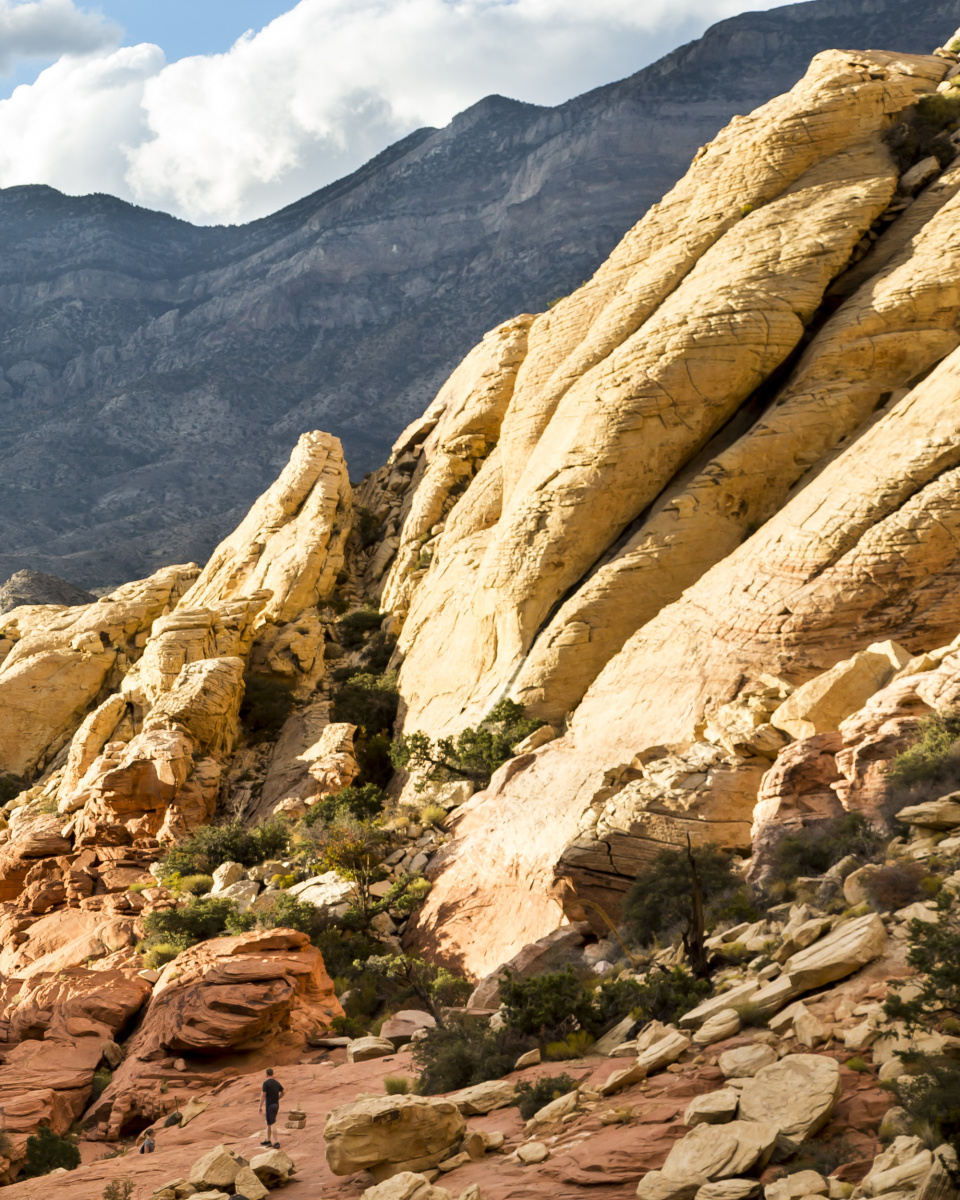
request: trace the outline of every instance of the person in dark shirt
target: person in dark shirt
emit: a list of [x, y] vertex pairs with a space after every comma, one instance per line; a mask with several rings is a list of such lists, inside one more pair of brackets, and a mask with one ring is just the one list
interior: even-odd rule
[[280, 1149], [279, 1142], [275, 1140], [276, 1136], [275, 1127], [278, 1115], [280, 1098], [284, 1091], [284, 1087], [274, 1077], [273, 1069], [266, 1069], [266, 1078], [263, 1082], [258, 1113], [263, 1111], [265, 1106], [267, 1127], [265, 1137], [261, 1144]]
[[139, 1154], [153, 1153], [155, 1148], [155, 1142], [152, 1129], [147, 1129], [144, 1134], [142, 1143], [139, 1148]]

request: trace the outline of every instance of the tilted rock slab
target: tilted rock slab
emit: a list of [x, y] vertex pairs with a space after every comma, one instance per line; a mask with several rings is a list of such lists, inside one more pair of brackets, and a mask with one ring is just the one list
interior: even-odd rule
[[262, 615], [276, 622], [289, 621], [330, 594], [343, 563], [343, 546], [350, 527], [352, 495], [339, 439], [323, 432], [304, 433], [276, 482], [259, 498], [236, 530], [217, 547], [201, 574], [180, 603], [183, 608], [216, 608], [224, 601], [253, 595], [263, 589], [272, 593]]
[[[743, 681], [766, 672], [802, 682], [881, 638], [892, 638], [913, 653], [951, 641], [960, 625], [960, 408], [960, 355], [957, 351], [804, 487], [752, 537], [643, 628], [607, 666], [580, 704], [564, 737], [500, 769], [487, 794], [473, 799], [431, 869], [435, 885], [417, 919], [417, 941], [442, 952], [447, 946], [479, 976], [508, 958], [516, 945], [534, 940], [559, 924], [566, 904], [571, 917], [585, 915], [555, 872], [566, 850], [623, 789], [656, 749], [692, 740], [707, 711], [734, 698]], [[929, 700], [944, 707], [956, 693], [957, 678], [930, 689]], [[658, 841], [681, 841], [683, 822], [671, 838], [669, 821], [660, 823]], [[633, 827], [629, 810], [619, 816], [627, 835]]]
[[[449, 526], [439, 541], [437, 563], [420, 585], [399, 645], [405, 656], [399, 682], [408, 709], [405, 728], [449, 733], [482, 717], [512, 678], [550, 610], [797, 345], [834, 275], [845, 265], [856, 242], [889, 203], [898, 175], [880, 136], [887, 114], [905, 106], [944, 72], [940, 60], [842, 55], [833, 51], [816, 58], [807, 76], [791, 93], [732, 123], [704, 152], [678, 187], [633, 230], [584, 292], [541, 319], [564, 330], [579, 324], [568, 355], [541, 351], [551, 363], [550, 384], [524, 362], [501, 432], [502, 507], [488, 533], [454, 547]], [[612, 294], [594, 310], [589, 304], [606, 286]], [[539, 354], [537, 322], [530, 332], [531, 355]]]
[[[117, 668], [137, 659], [153, 621], [176, 603], [196, 575], [196, 568], [192, 565], [167, 567], [144, 580], [126, 584], [95, 604], [68, 608], [54, 607], [50, 614], [34, 613], [0, 665], [0, 771], [16, 774], [32, 771], [44, 756], [56, 751], [71, 735]], [[18, 609], [0, 619], [0, 631], [19, 624]]]

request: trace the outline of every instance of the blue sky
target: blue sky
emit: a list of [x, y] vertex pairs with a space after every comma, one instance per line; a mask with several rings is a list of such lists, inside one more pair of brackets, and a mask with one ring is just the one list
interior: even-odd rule
[[0, 187], [43, 182], [71, 194], [102, 191], [200, 223], [236, 223], [263, 216], [344, 175], [417, 126], [443, 126], [458, 112], [492, 92], [549, 106], [634, 72], [671, 48], [700, 34], [710, 23], [742, 11], [772, 7], [786, 0], [99, 0], [0, 0]]

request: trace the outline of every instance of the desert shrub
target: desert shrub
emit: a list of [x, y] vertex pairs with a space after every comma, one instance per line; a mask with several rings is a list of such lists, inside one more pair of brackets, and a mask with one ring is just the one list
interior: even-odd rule
[[377, 816], [382, 812], [386, 797], [385, 791], [374, 784], [370, 783], [359, 786], [348, 786], [323, 797], [309, 808], [300, 821], [301, 826], [311, 828], [320, 821], [330, 822], [342, 817], [367, 820]]
[[289, 688], [283, 683], [246, 673], [244, 677], [245, 690], [240, 709], [240, 720], [249, 740], [254, 743], [275, 740], [294, 707], [294, 698]]
[[361, 541], [361, 545], [365, 548], [377, 540], [381, 524], [370, 510], [362, 505], [354, 508], [354, 527]]
[[923, 886], [926, 875], [926, 867], [918, 861], [879, 867], [864, 880], [864, 887], [872, 907], [879, 911], [884, 912], [902, 908], [918, 900], [928, 898], [928, 893]]
[[440, 1025], [444, 1023], [444, 1008], [463, 1004], [472, 992], [472, 985], [465, 979], [455, 975], [444, 967], [428, 962], [415, 955], [374, 955], [365, 962], [366, 970], [383, 979], [392, 992], [390, 1003], [399, 1009], [410, 999], [418, 1000]]
[[440, 805], [436, 804], [426, 804], [420, 811], [420, 819], [423, 824], [429, 826], [443, 826], [448, 812]]
[[580, 1058], [586, 1055], [596, 1039], [586, 1030], [582, 1029], [570, 1033], [562, 1040], [547, 1043], [542, 1054], [547, 1061], [566, 1061]]
[[397, 636], [379, 631], [372, 637], [361, 655], [361, 660], [366, 670], [375, 675], [382, 674], [386, 669], [397, 643]]
[[799, 1153], [789, 1161], [789, 1170], [791, 1174], [804, 1170], [813, 1170], [827, 1178], [840, 1166], [856, 1160], [857, 1151], [845, 1134], [826, 1140], [812, 1140], [803, 1144]]
[[93, 1075], [91, 1096], [90, 1101], [91, 1103], [97, 1100], [111, 1083], [113, 1078], [113, 1074], [111, 1070], [105, 1067], [96, 1070]]
[[143, 927], [146, 934], [144, 949], [149, 951], [156, 945], [166, 943], [184, 948], [202, 941], [217, 937], [227, 932], [236, 933], [253, 927], [255, 918], [250, 914], [241, 914], [234, 900], [220, 896], [192, 897], [188, 904], [181, 908], [157, 910], [147, 913], [143, 918]]
[[208, 875], [225, 862], [238, 862], [246, 868], [280, 856], [289, 849], [291, 838], [290, 827], [283, 819], [274, 818], [248, 830], [238, 821], [197, 829], [185, 842], [171, 848], [161, 861], [162, 876], [164, 880], [176, 873], [182, 876], [197, 875]]
[[569, 1033], [581, 1028], [592, 1029], [598, 1019], [592, 993], [588, 990], [572, 967], [521, 979], [505, 970], [500, 986], [503, 1021], [508, 1028], [522, 1036], [535, 1037], [542, 1043], [563, 1039]]
[[408, 1077], [394, 1076], [386, 1076], [383, 1081], [385, 1093], [389, 1095], [406, 1095], [410, 1093], [411, 1089], [411, 1081]]
[[[883, 1006], [889, 1020], [902, 1020], [908, 1029], [939, 1029], [946, 1032], [955, 1027], [960, 1014], [960, 914], [954, 896], [942, 891], [937, 898], [939, 913], [936, 923], [912, 919], [908, 926], [908, 964], [919, 973], [906, 981], [920, 989], [905, 999], [894, 986]], [[933, 1130], [938, 1141], [946, 1141], [960, 1151], [960, 1063], [916, 1052], [902, 1051], [900, 1056], [910, 1068], [910, 1074], [893, 1082], [892, 1086], [901, 1104], [915, 1120]]]
[[179, 942], [175, 943], [170, 941], [159, 941], [150, 943], [149, 947], [145, 949], [144, 958], [144, 964], [147, 969], [158, 970], [177, 957], [182, 950], [186, 948], [185, 944]]
[[953, 91], [945, 94], [923, 95], [916, 105], [902, 113], [898, 122], [886, 135], [885, 139], [898, 163], [900, 170], [904, 171], [925, 157], [936, 156], [942, 168], [949, 164], [955, 156], [955, 150], [949, 138], [950, 133], [960, 128], [960, 95]]
[[430, 1030], [426, 1038], [415, 1043], [412, 1056], [419, 1073], [418, 1090], [423, 1094], [429, 1095], [448, 1092], [492, 1079], [498, 1079], [511, 1072], [518, 1057], [533, 1047], [533, 1039], [524, 1037], [509, 1029], [491, 1030], [487, 1024], [468, 1017], [454, 1016], [443, 1025]]
[[127, 889], [129, 893], [136, 894], [140, 894], [149, 888], [150, 888], [156, 885], [153, 883], [146, 883], [143, 882], [131, 884]]
[[578, 1083], [567, 1074], [552, 1077], [544, 1076], [537, 1080], [535, 1084], [523, 1081], [517, 1083], [517, 1093], [519, 1097], [519, 1111], [522, 1118], [528, 1120], [549, 1103], [577, 1089]]
[[129, 1180], [122, 1181], [118, 1180], [112, 1180], [104, 1186], [102, 1193], [103, 1200], [131, 1200], [135, 1190], [135, 1185], [133, 1181]]
[[772, 880], [780, 883], [785, 893], [791, 894], [798, 877], [820, 876], [845, 857], [852, 855], [865, 862], [875, 857], [883, 848], [884, 838], [870, 826], [861, 813], [847, 813], [842, 816], [782, 837], [775, 850], [771, 873]]
[[54, 1132], [48, 1125], [40, 1125], [36, 1134], [28, 1137], [26, 1144], [26, 1156], [23, 1172], [24, 1177], [38, 1177], [58, 1168], [73, 1170], [80, 1165], [81, 1156], [77, 1147], [69, 1137], [62, 1137]]
[[622, 923], [626, 935], [639, 945], [647, 945], [658, 939], [679, 933], [688, 958], [698, 975], [705, 974], [707, 967], [704, 943], [705, 924], [730, 897], [742, 887], [742, 882], [733, 867], [731, 853], [714, 846], [709, 845], [691, 849], [661, 851], [649, 866], [639, 872], [624, 899], [622, 907]]
[[341, 618], [337, 626], [339, 643], [347, 649], [355, 649], [362, 645], [371, 631], [378, 629], [386, 614], [373, 609], [361, 608]]
[[327, 826], [317, 840], [319, 863], [325, 871], [334, 870], [354, 884], [354, 906], [364, 920], [373, 915], [375, 901], [371, 891], [373, 885], [384, 880], [388, 875], [382, 863], [389, 846], [389, 835], [380, 827], [371, 822], [341, 818]]
[[[694, 1008], [712, 994], [712, 986], [708, 980], [695, 977], [692, 973], [680, 966], [669, 970], [662, 969], [648, 971], [641, 981], [637, 981], [637, 991], [634, 1002], [627, 1011], [631, 1012], [644, 1024], [652, 1020], [673, 1023], [680, 1016]], [[601, 985], [601, 994], [605, 985]]]
[[199, 896], [210, 892], [213, 886], [213, 879], [211, 875], [205, 874], [178, 876], [174, 890], [178, 893], [185, 893], [195, 896]]
[[478, 726], [465, 728], [457, 737], [440, 738], [435, 743], [422, 731], [403, 735], [392, 744], [391, 759], [397, 769], [419, 774], [418, 789], [422, 790], [429, 782], [444, 782], [454, 779], [468, 779], [484, 787], [496, 769], [513, 756], [513, 746], [542, 725], [542, 721], [525, 718], [523, 707], [512, 701], [503, 699]]
[[19, 776], [12, 774], [4, 774], [0, 776], [0, 805], [4, 804], [13, 799], [28, 786], [26, 780]]
[[382, 675], [353, 671], [335, 692], [332, 705], [332, 716], [334, 721], [351, 723], [371, 733], [391, 729], [396, 718], [399, 696], [394, 675]]
[[937, 798], [960, 787], [960, 713], [948, 710], [923, 719], [919, 725], [917, 741], [904, 752], [893, 759], [886, 771], [884, 811], [889, 820], [901, 808]]
[[288, 893], [281, 893], [275, 900], [272, 906], [257, 913], [255, 919], [258, 928], [290, 928], [307, 934], [313, 943], [317, 944], [316, 940], [330, 925], [329, 919], [314, 905], [300, 900]]
[[379, 941], [359, 931], [347, 929], [328, 921], [326, 928], [320, 930], [310, 938], [321, 952], [327, 970], [332, 978], [340, 980], [344, 986], [350, 986], [362, 970], [366, 960], [373, 955], [382, 953], [383, 947]]

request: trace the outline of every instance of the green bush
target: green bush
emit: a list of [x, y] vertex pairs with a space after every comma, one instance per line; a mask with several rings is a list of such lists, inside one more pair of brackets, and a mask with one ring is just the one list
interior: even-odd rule
[[517, 1082], [517, 1092], [519, 1099], [519, 1113], [524, 1120], [529, 1120], [541, 1109], [554, 1100], [577, 1089], [579, 1084], [566, 1073], [555, 1077], [541, 1077], [533, 1085], [525, 1081]]
[[362, 608], [344, 616], [337, 625], [339, 643], [347, 649], [355, 649], [362, 645], [371, 631], [378, 629], [383, 620], [388, 614], [366, 608]]
[[592, 993], [588, 990], [572, 967], [525, 978], [517, 977], [506, 970], [500, 984], [500, 993], [504, 1023], [509, 1029], [522, 1036], [535, 1037], [542, 1043], [560, 1040], [578, 1029], [590, 1030], [594, 1027], [597, 1016]]
[[366, 970], [382, 979], [390, 989], [390, 1004], [397, 1009], [403, 1008], [408, 1000], [416, 1000], [441, 1026], [444, 1022], [444, 1008], [463, 1005], [473, 989], [468, 981], [450, 972], [447, 968], [430, 963], [415, 955], [372, 955], [365, 964]]
[[670, 970], [653, 968], [640, 980], [605, 981], [598, 990], [597, 1003], [605, 1025], [630, 1013], [642, 1024], [655, 1020], [673, 1024], [680, 1016], [694, 1008], [713, 993], [709, 980], [697, 978], [684, 968], [676, 967]]
[[199, 896], [210, 892], [213, 886], [213, 876], [206, 874], [195, 874], [184, 876], [178, 876], [175, 889], [178, 894], [185, 893], [195, 896]]
[[[920, 989], [906, 1000], [894, 989], [884, 1004], [885, 1015], [892, 1021], [903, 1021], [908, 1030], [950, 1030], [960, 1016], [960, 909], [951, 893], [943, 891], [937, 897], [939, 913], [936, 923], [913, 919], [909, 924], [907, 964], [916, 970], [917, 975], [894, 985], [895, 989], [907, 983]], [[893, 1082], [893, 1088], [901, 1104], [912, 1118], [932, 1129], [938, 1142], [946, 1141], [960, 1152], [960, 1064], [917, 1052], [903, 1051], [900, 1056], [909, 1067], [910, 1074]]]
[[796, 880], [800, 877], [820, 876], [845, 857], [852, 855], [864, 862], [869, 861], [883, 850], [884, 837], [873, 829], [861, 813], [851, 812], [839, 817], [782, 837], [775, 849], [770, 879], [780, 884], [786, 894], [792, 895]]
[[113, 1074], [111, 1070], [105, 1067], [96, 1070], [93, 1076], [90, 1103], [94, 1102], [100, 1097], [110, 1084], [113, 1078]]
[[548, 1061], [565, 1061], [582, 1058], [588, 1053], [595, 1040], [594, 1036], [583, 1029], [567, 1034], [562, 1041], [547, 1042], [543, 1052], [543, 1057]]
[[280, 857], [289, 849], [291, 838], [290, 826], [280, 818], [274, 818], [249, 830], [238, 821], [220, 825], [201, 827], [184, 842], [171, 848], [160, 862], [164, 881], [175, 872], [182, 876], [211, 874], [224, 862], [237, 862], [246, 867], [254, 866], [264, 861]]
[[361, 656], [362, 661], [367, 671], [376, 675], [382, 674], [386, 670], [397, 643], [397, 637], [380, 631], [373, 636]]
[[36, 1134], [28, 1137], [26, 1144], [26, 1158], [22, 1174], [27, 1178], [42, 1176], [58, 1168], [73, 1170], [80, 1165], [81, 1155], [73, 1141], [57, 1134], [47, 1125], [40, 1125]]
[[464, 729], [458, 736], [438, 739], [435, 743], [422, 731], [403, 735], [391, 746], [391, 758], [395, 768], [421, 774], [417, 786], [420, 791], [431, 782], [444, 782], [454, 779], [470, 779], [480, 787], [486, 786], [495, 770], [513, 756], [513, 746], [542, 725], [542, 721], [525, 718], [523, 707], [510, 700], [502, 700], [477, 727]]
[[334, 693], [332, 705], [332, 717], [334, 721], [351, 723], [370, 734], [391, 730], [397, 715], [399, 700], [395, 674], [381, 675], [353, 671]]
[[890, 821], [898, 810], [904, 807], [935, 799], [960, 787], [960, 713], [949, 710], [926, 717], [920, 722], [917, 739], [911, 747], [892, 760], [886, 771], [884, 812]]
[[387, 1095], [405, 1095], [410, 1093], [411, 1089], [411, 1081], [408, 1077], [394, 1076], [386, 1076], [383, 1081], [384, 1085], [384, 1090]]
[[186, 948], [185, 944], [168, 941], [151, 942], [144, 954], [144, 964], [147, 969], [154, 970], [159, 970], [167, 963], [173, 960]]
[[[625, 935], [637, 944], [646, 945], [679, 933], [695, 973], [702, 975], [706, 972], [706, 958], [703, 946], [705, 925], [744, 885], [732, 865], [732, 854], [715, 846], [707, 845], [695, 849], [663, 850], [639, 873], [625, 896], [622, 906], [622, 922]], [[696, 901], [694, 872], [699, 883], [700, 903]]]
[[294, 699], [290, 690], [285, 684], [248, 673], [244, 675], [245, 690], [240, 709], [240, 720], [249, 740], [254, 744], [276, 739], [294, 707]]
[[954, 159], [955, 151], [948, 135], [960, 126], [960, 94], [953, 90], [945, 94], [931, 94], [922, 96], [916, 105], [900, 114], [899, 120], [885, 136], [901, 171], [905, 171], [925, 157], [935, 156], [944, 168]]
[[501, 1078], [512, 1071], [518, 1057], [534, 1046], [533, 1039], [523, 1037], [511, 1030], [492, 1031], [487, 1024], [468, 1017], [454, 1016], [443, 1025], [430, 1030], [424, 1039], [413, 1044], [413, 1060], [419, 1072], [418, 1089], [424, 1095], [444, 1093], [493, 1079]]
[[241, 914], [234, 900], [220, 896], [192, 897], [186, 907], [157, 910], [147, 913], [142, 922], [146, 937], [144, 945], [148, 951], [158, 944], [168, 943], [182, 948], [228, 933], [238, 933], [253, 927], [255, 919], [251, 914]]
[[342, 788], [337, 792], [324, 796], [316, 803], [310, 806], [300, 821], [300, 825], [310, 829], [320, 821], [329, 823], [340, 817], [348, 817], [358, 820], [366, 820], [377, 816], [382, 812], [386, 798], [385, 792], [374, 784], [369, 783], [359, 787], [349, 786]]
[[258, 928], [291, 928], [306, 934], [316, 945], [316, 940], [329, 926], [330, 922], [320, 909], [309, 903], [301, 901], [286, 892], [280, 892], [272, 906], [257, 913], [255, 919]]

